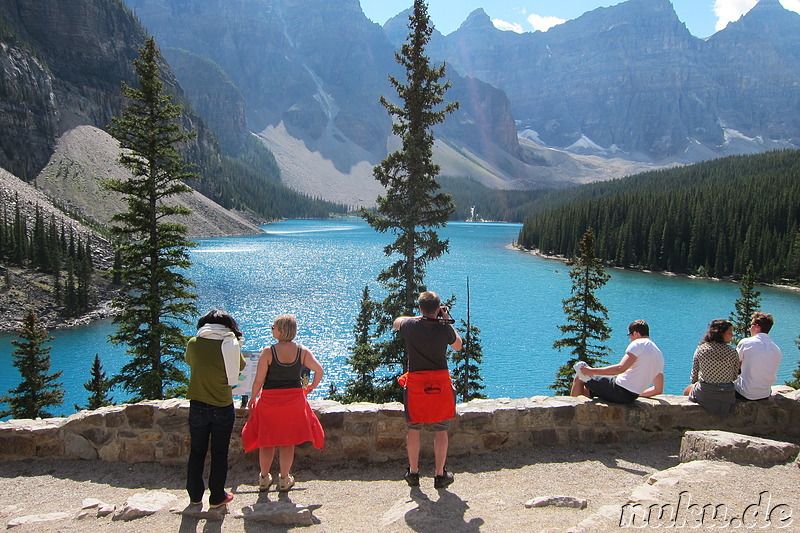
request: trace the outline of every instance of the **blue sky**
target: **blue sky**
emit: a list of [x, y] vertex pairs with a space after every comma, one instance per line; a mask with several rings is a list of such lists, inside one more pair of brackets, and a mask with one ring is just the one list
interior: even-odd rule
[[[428, 0], [428, 10], [433, 23], [440, 32], [448, 34], [456, 30], [472, 11], [482, 6], [497, 27], [519, 32], [524, 31], [545, 30], [556, 23], [576, 18], [588, 11], [621, 3], [619, 0]], [[684, 22], [691, 33], [698, 37], [708, 37], [748, 11], [756, 4], [756, 0], [671, 0], [679, 19]], [[368, 18], [382, 25], [387, 20], [413, 5], [413, 0], [361, 0], [362, 9]], [[779, 0], [786, 9], [800, 12], [800, 0]]]

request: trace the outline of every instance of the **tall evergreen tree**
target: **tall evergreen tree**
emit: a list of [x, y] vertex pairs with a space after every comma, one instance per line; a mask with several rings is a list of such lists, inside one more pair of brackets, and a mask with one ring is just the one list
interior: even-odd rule
[[735, 302], [735, 310], [731, 313], [730, 318], [734, 331], [734, 342], [738, 343], [739, 340], [749, 336], [749, 329], [751, 322], [752, 314], [760, 309], [761, 292], [754, 289], [755, 283], [755, 273], [753, 262], [750, 261], [741, 280], [740, 287], [740, 292], [741, 296]]
[[468, 401], [472, 399], [487, 397], [480, 391], [485, 388], [482, 383], [483, 379], [480, 373], [480, 367], [483, 355], [479, 329], [473, 325], [471, 319], [469, 278], [467, 281], [467, 318], [461, 320], [461, 326], [458, 330], [462, 333], [463, 345], [461, 351], [452, 353], [454, 385], [457, 397], [462, 401]]
[[52, 347], [44, 345], [53, 339], [41, 325], [37, 314], [31, 310], [23, 318], [19, 331], [20, 340], [11, 341], [16, 348], [12, 353], [13, 364], [20, 372], [22, 380], [17, 388], [9, 390], [10, 395], [0, 397], [0, 402], [9, 403], [10, 409], [0, 413], [0, 417], [12, 416], [14, 418], [42, 418], [54, 416], [45, 408], [62, 405], [65, 392], [61, 383], [57, 382], [63, 371], [48, 374], [51, 365], [49, 352]]
[[394, 317], [414, 314], [416, 296], [424, 289], [424, 272], [427, 264], [448, 251], [448, 241], [439, 239], [436, 229], [445, 225], [455, 208], [449, 195], [440, 192], [436, 178], [440, 167], [432, 162], [434, 138], [431, 129], [459, 106], [457, 102], [443, 103], [449, 83], [439, 83], [445, 75], [445, 65], [433, 66], [426, 54], [426, 48], [434, 28], [428, 15], [426, 2], [415, 0], [409, 20], [407, 41], [395, 55], [396, 59], [406, 70], [405, 84], [392, 76], [388, 78], [404, 106], [396, 105], [382, 96], [381, 103], [394, 118], [392, 131], [401, 141], [401, 148], [387, 156], [373, 171], [374, 176], [386, 189], [386, 195], [377, 198], [377, 212], [362, 211], [362, 216], [372, 228], [381, 233], [390, 231], [398, 237], [383, 249], [387, 256], [399, 255], [398, 259], [377, 276], [389, 291], [381, 306], [376, 333], [391, 336], [375, 348], [381, 353], [375, 364], [384, 368], [386, 372], [381, 372], [383, 384], [376, 388], [378, 397], [399, 400], [402, 392], [395, 378], [404, 371], [403, 343], [391, 328]]
[[123, 292], [116, 305], [122, 312], [113, 319], [118, 329], [110, 338], [113, 343], [126, 345], [131, 359], [113, 379], [136, 399], [164, 399], [166, 387], [186, 382], [185, 373], [176, 364], [182, 357], [186, 339], [179, 325], [188, 323], [186, 317], [197, 313], [192, 300], [197, 296], [189, 291], [195, 285], [182, 273], [190, 264], [187, 250], [194, 244], [186, 237], [187, 227], [166, 218], [190, 213], [187, 208], [166, 203], [167, 198], [192, 190], [180, 180], [195, 177], [177, 153], [179, 144], [191, 138], [192, 134], [184, 133], [178, 121], [182, 108], [172, 103], [162, 84], [159, 65], [161, 56], [151, 36], [134, 62], [140, 87], [136, 89], [123, 84], [123, 93], [130, 101], [120, 118], [115, 118], [111, 131], [123, 149], [119, 162], [133, 173], [130, 179], [111, 179], [104, 182], [106, 188], [123, 194], [128, 210], [114, 216], [113, 232], [119, 238]]
[[90, 380], [83, 384], [84, 388], [90, 393], [87, 401], [87, 405], [83, 407], [74, 405], [76, 411], [84, 409], [91, 410], [113, 404], [113, 399], [108, 394], [113, 385], [112, 380], [107, 378], [102, 366], [99, 354], [95, 354], [91, 372]]
[[595, 240], [593, 228], [588, 227], [579, 243], [579, 258], [568, 261], [567, 265], [572, 267], [570, 274], [572, 281], [571, 297], [562, 301], [568, 324], [558, 326], [564, 337], [554, 342], [553, 346], [560, 350], [565, 347], [571, 348], [572, 356], [567, 363], [559, 367], [554, 384], [549, 387], [556, 390], [558, 394], [569, 394], [574, 373], [573, 366], [577, 361], [584, 361], [593, 367], [607, 363], [604, 358], [612, 351], [604, 343], [610, 338], [611, 328], [607, 325], [608, 311], [597, 298], [596, 293], [610, 278], [599, 259], [595, 256]]

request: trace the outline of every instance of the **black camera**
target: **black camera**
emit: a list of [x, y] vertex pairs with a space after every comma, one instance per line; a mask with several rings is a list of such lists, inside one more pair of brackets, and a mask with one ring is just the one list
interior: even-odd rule
[[[440, 324], [454, 324], [455, 320], [449, 316], [449, 308], [446, 306], [440, 306], [437, 314], [436, 318], [422, 317], [427, 320], [434, 321]], [[444, 316], [447, 315], [447, 318]]]

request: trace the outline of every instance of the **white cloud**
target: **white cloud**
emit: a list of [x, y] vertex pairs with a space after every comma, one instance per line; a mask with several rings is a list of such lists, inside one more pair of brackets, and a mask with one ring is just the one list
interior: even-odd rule
[[541, 16], [536, 14], [532, 14], [527, 17], [527, 20], [535, 30], [545, 32], [552, 27], [566, 22], [566, 20], [553, 16]]
[[498, 29], [504, 31], [512, 31], [516, 33], [523, 33], [524, 30], [520, 24], [508, 22], [501, 19], [492, 19], [493, 25]]
[[781, 0], [781, 4], [788, 10], [794, 11], [800, 13], [800, 0]]
[[[756, 4], [758, 0], [715, 0], [714, 9], [717, 19], [715, 30], [718, 31], [725, 28], [728, 23], [738, 20], [743, 15], [752, 9]], [[788, 10], [794, 11], [800, 13], [800, 0], [780, 0], [781, 5]]]
[[714, 7], [714, 12], [717, 17], [717, 21], [714, 30], [718, 31], [725, 28], [729, 23], [737, 20], [755, 6], [758, 0], [715, 0]]

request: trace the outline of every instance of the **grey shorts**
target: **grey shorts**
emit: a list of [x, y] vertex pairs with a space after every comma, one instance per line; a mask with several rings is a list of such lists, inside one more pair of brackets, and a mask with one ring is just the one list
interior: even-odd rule
[[451, 424], [451, 420], [450, 419], [439, 422], [426, 424], [424, 423], [408, 423], [407, 428], [411, 430], [421, 430], [426, 427], [433, 431], [449, 431]]

